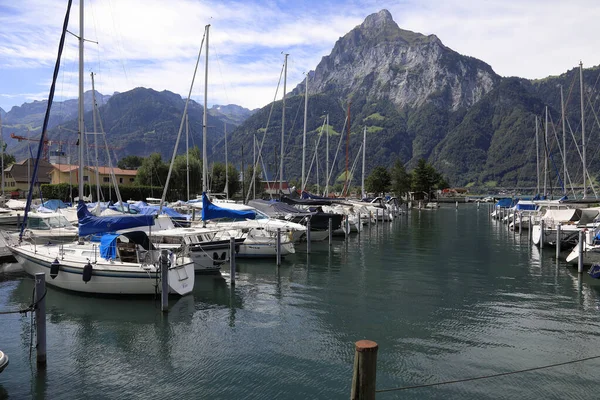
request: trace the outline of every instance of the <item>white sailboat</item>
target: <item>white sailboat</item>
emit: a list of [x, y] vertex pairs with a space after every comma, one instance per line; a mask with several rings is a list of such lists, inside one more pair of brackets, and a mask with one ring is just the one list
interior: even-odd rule
[[[46, 281], [49, 285], [77, 292], [101, 294], [154, 294], [161, 291], [161, 266], [159, 250], [154, 247], [144, 232], [132, 232], [123, 234], [104, 235], [100, 243], [83, 240], [82, 236], [128, 227], [153, 225], [153, 218], [146, 216], [95, 217], [91, 215], [84, 204], [80, 201], [78, 211], [80, 240], [69, 244], [40, 246], [34, 243], [9, 240], [8, 247], [27, 273], [31, 275], [42, 272], [46, 275]], [[193, 261], [188, 257], [178, 256], [171, 252], [168, 264], [169, 292], [181, 295], [190, 293], [194, 285]], [[83, 54], [84, 32], [83, 3], [81, 1], [79, 19], [80, 26], [79, 45], [79, 107], [80, 157], [79, 194], [83, 193], [83, 151], [85, 139], [83, 119]], [[66, 31], [66, 27], [62, 34], [58, 58], [55, 68], [41, 140], [45, 135]], [[32, 196], [29, 196], [24, 218], [27, 219]], [[70, 9], [70, 4], [65, 19], [65, 28], [67, 25]], [[34, 181], [38, 169], [34, 166]], [[162, 260], [165, 266], [167, 260]]]

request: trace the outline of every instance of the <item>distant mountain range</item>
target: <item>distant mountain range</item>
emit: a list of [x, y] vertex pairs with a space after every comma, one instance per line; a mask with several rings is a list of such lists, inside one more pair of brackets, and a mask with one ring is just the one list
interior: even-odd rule
[[[159, 152], [165, 160], [170, 160], [180, 124], [185, 102], [180, 95], [167, 91], [158, 92], [151, 89], [137, 88], [127, 92], [108, 95], [96, 94], [96, 100], [99, 105], [100, 114], [110, 147], [115, 150], [119, 158], [129, 155], [145, 156], [153, 152]], [[9, 136], [13, 133], [18, 136], [39, 138], [48, 101], [35, 101], [11, 108], [3, 117], [3, 138], [8, 144], [8, 151], [16, 155], [17, 159], [26, 158], [29, 154], [29, 148], [37, 149], [37, 140], [19, 142]], [[48, 137], [53, 143], [50, 147], [55, 150], [61, 147], [63, 151], [71, 153], [71, 159], [74, 163], [78, 159], [76, 147], [78, 126], [77, 120], [78, 101], [74, 99], [53, 103], [49, 125]], [[230, 132], [253, 112], [237, 105], [216, 105], [208, 109], [209, 142], [211, 146], [224, 137], [225, 124], [229, 125]], [[201, 148], [203, 107], [192, 100], [188, 107], [190, 140], [190, 146], [196, 145]], [[87, 91], [84, 96], [86, 132], [94, 132], [92, 113], [92, 91]], [[180, 152], [185, 152], [185, 135], [181, 141]], [[106, 162], [105, 152], [100, 151], [101, 162]], [[91, 134], [87, 141], [93, 141]]]
[[[326, 136], [320, 133], [327, 113], [329, 121], [330, 161], [333, 166], [333, 181], [355, 164], [354, 185], [359, 183], [362, 137], [366, 128], [366, 174], [379, 165], [389, 167], [398, 159], [410, 169], [422, 158], [428, 160], [454, 185], [492, 188], [496, 186], [523, 187], [536, 185], [535, 118], [544, 116], [547, 105], [549, 116], [549, 140], [546, 146], [541, 138], [540, 150], [549, 154], [550, 186], [560, 186], [556, 173], [563, 162], [554, 137], [562, 135], [560, 87], [564, 89], [569, 138], [567, 152], [571, 181], [581, 183], [581, 164], [575, 143], [580, 143], [579, 69], [573, 69], [558, 76], [537, 80], [498, 76], [484, 61], [459, 54], [446, 46], [434, 35], [427, 36], [399, 28], [386, 9], [367, 17], [364, 22], [339, 39], [332, 49], [309, 74], [307, 125], [307, 170], [312, 164], [311, 181], [315, 180], [318, 165], [320, 185], [324, 183]], [[145, 156], [158, 150], [167, 161], [171, 157], [185, 102], [180, 96], [168, 91], [158, 92], [151, 89], [138, 88], [109, 96], [98, 95], [102, 120], [109, 142], [119, 157], [132, 154]], [[214, 106], [209, 110], [209, 160], [224, 160], [224, 130], [227, 123], [229, 160], [239, 169], [252, 163], [254, 137], [262, 147], [261, 165], [266, 169], [270, 180], [274, 179], [278, 170], [281, 134], [282, 101], [277, 101], [258, 110], [249, 110], [236, 105]], [[301, 174], [302, 141], [305, 85], [302, 81], [287, 95], [284, 164], [284, 179], [298, 181]], [[3, 113], [3, 137], [18, 157], [27, 155], [27, 145], [8, 138], [11, 131], [24, 136], [28, 130], [39, 133], [46, 102], [32, 102]], [[594, 106], [599, 94], [596, 86], [600, 76], [600, 68], [594, 67], [583, 70], [586, 104], [586, 136], [590, 139], [588, 157], [591, 175], [596, 178], [600, 172], [596, 159], [599, 126], [596, 122]], [[77, 100], [53, 104], [49, 137], [56, 141], [75, 143]], [[191, 145], [201, 145], [202, 121], [202, 106], [191, 101], [189, 112]], [[93, 131], [90, 92], [86, 92], [86, 130]], [[343, 124], [350, 108], [350, 139], [346, 158], [346, 131]], [[545, 132], [544, 118], [540, 119], [539, 132]], [[315, 146], [320, 139], [318, 157], [314, 157]], [[178, 148], [184, 152], [184, 137]]]
[[[363, 128], [367, 130], [366, 150], [366, 173], [378, 165], [389, 167], [398, 159], [411, 169], [421, 157], [432, 163], [453, 185], [487, 187], [501, 186], [517, 187], [534, 186], [536, 181], [535, 132], [535, 116], [543, 116], [547, 104], [550, 116], [548, 150], [551, 174], [548, 185], [559, 186], [556, 172], [563, 163], [554, 138], [556, 128], [560, 135], [560, 85], [564, 88], [568, 122], [580, 140], [579, 69], [573, 69], [559, 76], [536, 80], [500, 76], [487, 64], [475, 58], [461, 55], [446, 46], [434, 35], [428, 36], [400, 29], [386, 9], [367, 17], [365, 21], [337, 41], [330, 55], [324, 57], [314, 70], [309, 73], [308, 137], [307, 166], [311, 161], [325, 115], [329, 113], [331, 150], [330, 159], [332, 163], [349, 106], [351, 123], [348, 162], [345, 153], [345, 136], [334, 164], [333, 178], [342, 176], [348, 163], [350, 169], [361, 157], [358, 150], [362, 144]], [[258, 140], [262, 141], [263, 132], [270, 115], [270, 124], [264, 144], [265, 165], [273, 176], [277, 171], [281, 125], [281, 101], [277, 101], [271, 114], [271, 104], [254, 114], [233, 132], [230, 149], [235, 149], [252, 141], [249, 135], [257, 134]], [[286, 148], [284, 162], [284, 178], [300, 180], [303, 119], [294, 116], [303, 113], [304, 81], [290, 93], [286, 105]], [[567, 149], [571, 180], [575, 183], [582, 182], [581, 162], [570, 134]], [[595, 102], [600, 69], [595, 67], [583, 71], [587, 98]], [[588, 134], [595, 143], [598, 137], [598, 128], [591, 107], [587, 104]], [[321, 185], [324, 181], [325, 147], [321, 137], [318, 160]], [[600, 170], [598, 164], [590, 161], [591, 174], [596, 177]], [[360, 161], [354, 172], [354, 185], [360, 182]], [[314, 162], [311, 181], [316, 178], [316, 162]], [[540, 133], [545, 130], [540, 122]]]

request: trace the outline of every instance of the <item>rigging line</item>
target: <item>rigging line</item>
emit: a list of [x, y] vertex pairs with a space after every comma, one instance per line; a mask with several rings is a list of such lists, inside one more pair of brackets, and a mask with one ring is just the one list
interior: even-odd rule
[[[276, 89], [273, 102], [271, 103], [271, 107], [267, 121], [266, 127], [261, 140], [261, 143], [258, 149], [258, 154], [260, 159], [266, 135], [267, 134], [271, 118], [273, 113], [274, 107], [279, 89], [283, 75], [284, 66], [282, 64], [279, 80]], [[252, 188], [255, 182], [256, 174], [256, 164], [253, 167], [253, 173], [248, 192], [246, 196], [245, 203], [247, 203], [249, 199], [250, 193], [252, 192]], [[263, 163], [263, 174], [267, 177], [267, 171], [264, 167], [264, 161]], [[266, 178], [268, 191], [271, 192], [269, 183]], [[271, 198], [272, 200], [272, 195], [273, 194], [269, 193]]]
[[[302, 193], [304, 191], [308, 181], [308, 177], [309, 177], [312, 170], [313, 163], [314, 163], [317, 158], [318, 154], [318, 146], [319, 146], [322, 135], [325, 125], [325, 121], [324, 119], [322, 127], [321, 125], [321, 130], [318, 136], [318, 138], [315, 145], [315, 150], [307, 173], [304, 182], [301, 182], [301, 189]], [[317, 163], [318, 165], [318, 161], [317, 159]], [[318, 185], [318, 180], [317, 183]]]
[[34, 165], [33, 175], [30, 184], [30, 188], [28, 192], [27, 200], [22, 223], [19, 235], [19, 241], [23, 240], [22, 239], [23, 232], [27, 223], [28, 214], [31, 208], [32, 196], [32, 190], [33, 186], [31, 182], [35, 182], [37, 178], [39, 163], [43, 146], [44, 139], [47, 134], [47, 131], [52, 103], [53, 101], [56, 83], [60, 67], [60, 62], [64, 45], [72, 2], [72, 0], [69, 0], [68, 3], [59, 45], [58, 53], [53, 74], [52, 82], [48, 98], [48, 102], [41, 133], [40, 140], [37, 151], [37, 156]]
[[[583, 160], [582, 159], [582, 155], [581, 150], [579, 146], [575, 137], [573, 129], [572, 129], [568, 119], [566, 120], [567, 124], [573, 140], [575, 148], [576, 149], [579, 156], [579, 161]], [[574, 179], [578, 179], [579, 177], [579, 169], [582, 168], [580, 164], [576, 169], [577, 173], [574, 177]], [[582, 173], [582, 178], [583, 176], [583, 171]]]
[[600, 358], [600, 355], [580, 359], [531, 368], [514, 371], [506, 372], [475, 377], [434, 383], [393, 388], [376, 390], [376, 393], [380, 393], [398, 391], [421, 388], [438, 386], [457, 383], [467, 382], [486, 379], [523, 373], [546, 369], [578, 363]]
[[[193, 75], [188, 94], [186, 99], [177, 137], [166, 180], [161, 198], [159, 210], [159, 214], [162, 213], [168, 189], [168, 185], [171, 175], [179, 144], [179, 141], [183, 130], [185, 118], [192, 93], [196, 75], [202, 52], [202, 50], [205, 40], [208, 40], [207, 35], [209, 25], [207, 25], [204, 32], [196, 61]], [[205, 57], [205, 63], [208, 63], [208, 48]], [[204, 125], [208, 121], [203, 121]], [[206, 164], [206, 159], [202, 161]], [[203, 135], [206, 130], [204, 128]], [[207, 183], [204, 181], [203, 185]], [[204, 110], [205, 114], [206, 110]]]
[[127, 81], [128, 86], [132, 86], [129, 80], [125, 61], [123, 57], [124, 49], [121, 38], [121, 36], [119, 33], [115, 22], [113, 6], [111, 0], [108, 1], [113, 27], [115, 31], [116, 39], [118, 45], [119, 53], [119, 60], [122, 68], [125, 75], [126, 83]]
[[[219, 75], [221, 76], [222, 82], [226, 82], [225, 81], [225, 80], [222, 73], [220, 62], [220, 58], [217, 51], [216, 47], [213, 43], [212, 50], [216, 58], [217, 62], [217, 67], [219, 71]], [[223, 83], [223, 88], [225, 93], [225, 97], [227, 102], [227, 104], [231, 104], [229, 100], [227, 89], [227, 84]]]
[[[350, 170], [350, 172], [349, 176], [352, 177], [354, 176], [354, 171], [356, 167], [358, 160], [358, 158], [362, 156], [361, 150], [362, 151], [363, 144], [361, 142], [361, 145], [360, 145], [356, 156], [352, 166]], [[352, 179], [350, 178], [349, 177], [347, 191], [349, 191], [349, 189]]]
[[338, 148], [337, 146], [336, 152], [334, 156], [333, 162], [331, 163], [331, 167], [330, 171], [326, 171], [328, 172], [327, 179], [327, 184], [329, 184], [332, 173], [335, 166], [335, 163], [337, 159], [337, 156], [341, 147], [341, 145], [343, 141], [345, 128], [348, 121], [348, 116], [346, 115], [345, 121], [341, 132], [340, 133], [340, 139], [338, 143]]
[[520, 181], [523, 171], [528, 164], [528, 160], [529, 160], [534, 147], [535, 139], [535, 135], [534, 137], [530, 139], [532, 143], [529, 147], [529, 151], [526, 155], [522, 160], [522, 165], [517, 176], [517, 180], [515, 184], [518, 188], [518, 184]]

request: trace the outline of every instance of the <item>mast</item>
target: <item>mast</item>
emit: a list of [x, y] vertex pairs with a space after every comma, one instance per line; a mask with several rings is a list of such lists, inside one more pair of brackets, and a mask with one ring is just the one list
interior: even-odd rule
[[581, 116], [582, 138], [582, 153], [583, 175], [583, 198], [586, 198], [587, 185], [586, 172], [587, 174], [586, 163], [586, 153], [585, 130], [584, 102], [583, 70], [583, 65], [580, 60], [580, 90], [581, 112]]
[[84, 120], [84, 104], [83, 81], [84, 77], [83, 73], [84, 69], [84, 1], [80, 0], [79, 9], [79, 25], [80, 30], [78, 39], [79, 41], [79, 76], [78, 74], [79, 82], [78, 124], [79, 136], [79, 200], [83, 200], [84, 192], [84, 153], [85, 143]]
[[1, 168], [2, 172], [1, 183], [1, 189], [2, 201], [4, 202], [5, 189], [4, 170], [4, 142], [2, 134], [2, 120], [0, 115], [0, 145], [2, 149], [1, 152]]
[[284, 146], [285, 122], [286, 91], [287, 69], [287, 59], [289, 54], [286, 53], [284, 56], [284, 81], [283, 88], [282, 111], [282, 126], [281, 141], [280, 156], [279, 187], [280, 196], [281, 198], [283, 183], [283, 168]]
[[540, 194], [540, 174], [539, 153], [539, 131], [538, 118], [536, 114], [535, 119], [535, 125], [536, 153], [536, 160], [537, 182], [537, 193], [535, 194]]
[[562, 84], [560, 88], [561, 100], [562, 126], [563, 142], [563, 193], [566, 197], [567, 193], [567, 168], [566, 145], [566, 119], [564, 106], [563, 89]]
[[349, 150], [350, 128], [350, 106], [351, 102], [348, 102], [347, 111], [347, 116], [348, 122], [347, 126], [346, 149], [346, 154], [345, 175], [345, 180], [344, 189], [342, 195], [342, 196], [346, 197], [347, 188], [349, 184], [348, 168], [349, 164]]
[[364, 127], [363, 140], [363, 145], [362, 164], [362, 168], [361, 189], [361, 193], [362, 197], [361, 199], [366, 197], [365, 194], [365, 169], [366, 149], [366, 126]]
[[96, 164], [95, 178], [96, 180], [96, 188], [97, 202], [100, 203], [100, 186], [99, 175], [98, 154], [97, 135], [98, 129], [97, 131], [96, 108], [95, 93], [94, 76], [93, 72], [90, 73], [92, 86], [93, 106], [92, 115], [93, 119], [94, 135], [94, 141]]
[[307, 117], [308, 95], [308, 74], [307, 72], [305, 82], [305, 94], [304, 117], [303, 139], [302, 150], [302, 171], [301, 188], [302, 192], [305, 188], [306, 183], [305, 180], [305, 161], [306, 143], [307, 121]]
[[207, 159], [207, 98], [208, 76], [208, 69], [209, 31], [210, 25], [206, 25], [206, 37], [205, 60], [205, 75], [204, 98], [203, 121], [203, 174], [202, 191], [207, 193], [208, 172]]
[[224, 124], [224, 129], [225, 149], [225, 187], [226, 199], [229, 199], [228, 177], [228, 162], [227, 141], [227, 136], [226, 121]]
[[188, 115], [186, 112], [186, 172], [187, 194], [187, 201], [191, 200], [190, 199], [190, 184], [189, 163], [189, 122]]
[[327, 114], [326, 119], [326, 175], [326, 179], [325, 196], [327, 196], [328, 198], [329, 192], [329, 173], [330, 175], [329, 168], [329, 136], [328, 132], [329, 122], [329, 114]]
[[545, 154], [544, 161], [544, 197], [548, 196], [547, 195], [547, 189], [548, 167], [548, 145], [547, 141], [548, 131], [548, 108], [546, 105], [545, 112], [545, 121], [544, 144], [544, 156]]
[[[256, 162], [256, 132], [254, 132], [253, 137], [253, 176], [255, 176]], [[256, 199], [256, 186], [254, 182], [251, 183], [251, 184], [253, 188], [253, 199]], [[243, 170], [242, 173], [243, 175]]]

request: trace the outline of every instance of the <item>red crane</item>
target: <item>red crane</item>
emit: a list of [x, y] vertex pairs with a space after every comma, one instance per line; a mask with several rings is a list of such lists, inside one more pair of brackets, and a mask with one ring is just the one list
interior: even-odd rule
[[[78, 146], [78, 142], [70, 143], [66, 141], [62, 141], [56, 140], [45, 139], [43, 143], [42, 156], [44, 160], [49, 161], [49, 146], [55, 144], [62, 145], [69, 144], [73, 145]], [[31, 138], [23, 136], [17, 135], [15, 133], [11, 133], [10, 137], [19, 141], [19, 142], [25, 140], [30, 141], [39, 142], [39, 138]], [[108, 146], [109, 149], [114, 150], [120, 150], [121, 147]], [[92, 148], [96, 145], [92, 144], [88, 144], [88, 147]], [[99, 148], [104, 148], [104, 146], [98, 145]]]
[[[53, 140], [45, 139], [43, 143], [43, 153], [42, 157], [47, 161], [49, 161], [49, 146], [52, 144], [62, 144], [66, 142], [57, 141]], [[17, 139], [19, 142], [24, 140], [31, 141], [39, 142], [39, 138], [31, 138], [23, 136], [17, 135], [15, 133], [11, 133], [10, 137], [14, 139]]]

